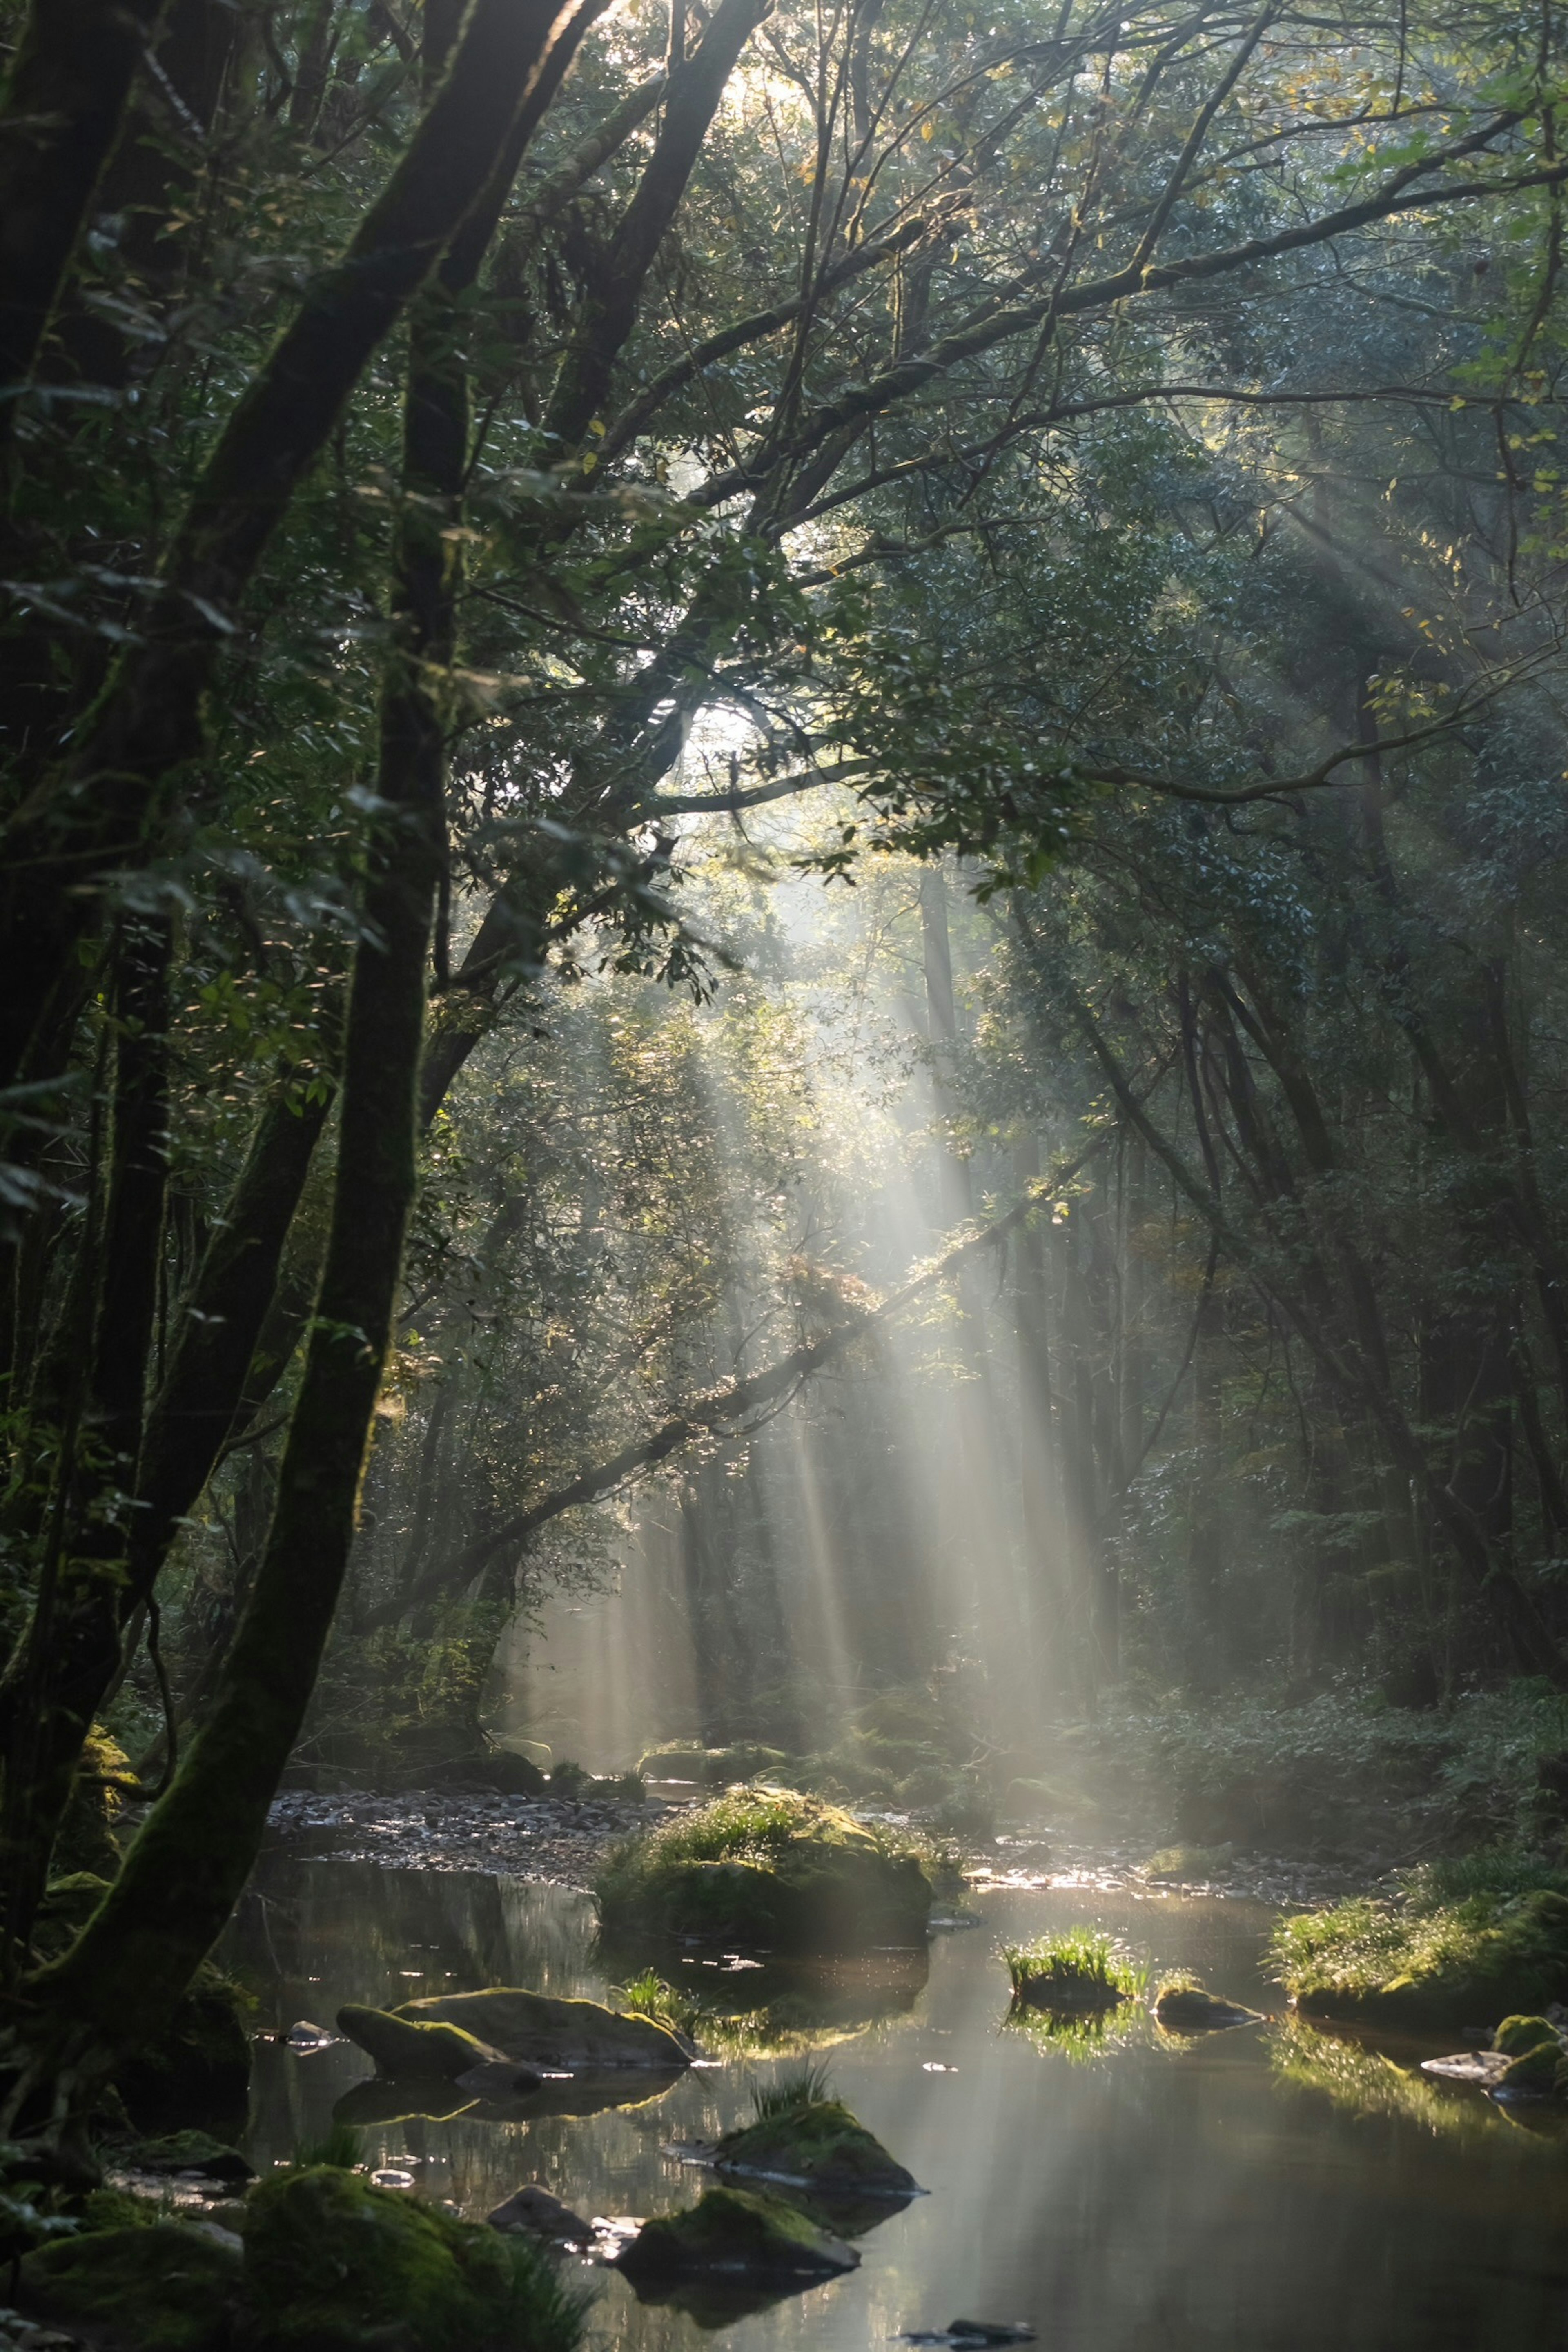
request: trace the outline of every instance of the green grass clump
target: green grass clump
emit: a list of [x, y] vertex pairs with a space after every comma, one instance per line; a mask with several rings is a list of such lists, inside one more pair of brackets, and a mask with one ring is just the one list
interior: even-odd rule
[[1390, 1896], [1359, 1896], [1281, 1923], [1270, 1946], [1271, 1969], [1305, 2016], [1372, 2022], [1415, 2031], [1495, 2023], [1507, 2014], [1538, 2012], [1568, 1995], [1568, 1879], [1514, 1852], [1495, 1852], [1424, 1866], [1409, 1874]]
[[814, 2107], [835, 2104], [828, 2087], [829, 2074], [826, 2065], [807, 2062], [773, 2083], [755, 2086], [752, 2092], [753, 2120], [760, 2123], [796, 2118]]
[[1136, 1996], [1147, 1980], [1148, 1969], [1110, 1935], [1080, 1925], [1040, 1937], [1028, 1944], [1004, 1946], [1002, 1952], [1016, 2002], [1046, 2008], [1107, 2010]]
[[643, 2017], [684, 2035], [691, 2036], [700, 2015], [700, 2006], [650, 1967], [623, 1984], [612, 1988], [611, 2000], [623, 2013]]
[[348, 2125], [334, 2123], [321, 2142], [296, 2147], [293, 2161], [297, 2167], [326, 2166], [351, 2172], [360, 2168], [363, 2161], [363, 2142], [361, 2135]]

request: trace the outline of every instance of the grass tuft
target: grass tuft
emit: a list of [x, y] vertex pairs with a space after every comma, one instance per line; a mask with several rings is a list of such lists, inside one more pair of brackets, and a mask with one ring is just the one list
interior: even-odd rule
[[1006, 1945], [1002, 1951], [1016, 2000], [1036, 2006], [1077, 2009], [1110, 2008], [1136, 1996], [1147, 1983], [1148, 1969], [1110, 1935], [1081, 1925], [1039, 1937], [1026, 1945]]
[[814, 2108], [837, 2105], [828, 2086], [829, 2071], [826, 2063], [807, 2062], [772, 2083], [754, 2086], [752, 2096], [753, 2116], [756, 2123], [772, 2123], [794, 2119]]
[[625, 1983], [611, 1989], [613, 2001], [624, 2013], [644, 2017], [681, 2034], [690, 2036], [700, 2014], [700, 2006], [650, 1967]]
[[527, 2352], [577, 2352], [584, 2340], [586, 2315], [594, 2300], [592, 2293], [569, 2281], [557, 2260], [544, 2244], [522, 2232], [507, 2232], [503, 2241], [512, 2265], [511, 2316], [513, 2324], [512, 2343]]
[[354, 2171], [363, 2163], [364, 2155], [363, 2137], [349, 2126], [339, 2123], [331, 2126], [321, 2141], [296, 2146], [293, 2162], [300, 2168], [325, 2166], [346, 2171]]

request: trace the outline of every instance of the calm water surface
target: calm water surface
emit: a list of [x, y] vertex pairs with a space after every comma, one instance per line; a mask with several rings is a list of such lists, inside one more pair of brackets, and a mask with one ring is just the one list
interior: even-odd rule
[[[934, 1937], [929, 1956], [888, 1955], [826, 1988], [826, 2023], [805, 2035], [828, 2053], [835, 2089], [930, 2192], [860, 2236], [860, 2271], [707, 2332], [683, 2312], [640, 2305], [618, 2274], [595, 2271], [595, 2342], [625, 2352], [670, 2352], [704, 2344], [769, 2352], [806, 2345], [844, 2352], [963, 2316], [1026, 2321], [1058, 2352], [1237, 2352], [1568, 2351], [1568, 2143], [1542, 2120], [1419, 2075], [1410, 2047], [1383, 2054], [1281, 2022], [1185, 2042], [1162, 2036], [1142, 2014], [1092, 2055], [1010, 2029], [998, 1942], [1085, 1918], [1252, 2006], [1279, 2000], [1257, 1972], [1270, 1915], [1253, 1905], [1047, 1891], [986, 1898], [982, 1927]], [[242, 1904], [228, 1954], [260, 1996], [262, 2026], [331, 2021], [346, 2000], [388, 2006], [426, 1992], [507, 1984], [605, 1998], [586, 1897], [489, 1878], [273, 1858]], [[658, 2097], [584, 2116], [523, 2111], [510, 2120], [401, 2116], [348, 2044], [306, 2057], [258, 2043], [250, 2153], [261, 2168], [324, 2135], [337, 2108], [360, 2123], [373, 2162], [406, 2165], [425, 2189], [479, 2217], [525, 2179], [542, 2181], [585, 2216], [647, 2215], [693, 2201], [704, 2179], [661, 2152], [661, 2143], [712, 2137], [748, 2115], [751, 2088], [778, 2063], [742, 2059], [685, 2076]], [[713, 1977], [738, 2006], [746, 1977]]]

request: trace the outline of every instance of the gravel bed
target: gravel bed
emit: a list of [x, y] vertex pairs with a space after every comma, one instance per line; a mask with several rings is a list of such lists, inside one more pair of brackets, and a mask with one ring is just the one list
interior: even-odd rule
[[[443, 1789], [398, 1791], [284, 1792], [271, 1807], [273, 1837], [293, 1851], [404, 1869], [467, 1870], [587, 1891], [608, 1848], [662, 1819], [673, 1804], [654, 1798], [640, 1806], [595, 1794], [576, 1799], [505, 1797], [486, 1791]], [[1006, 1834], [970, 1843], [964, 1857], [964, 1879], [975, 1894], [1009, 1888], [1215, 1896], [1300, 1908], [1316, 1906], [1368, 1887], [1389, 1865], [1384, 1856], [1336, 1859], [1333, 1863], [1249, 1854], [1238, 1855], [1215, 1875], [1200, 1879], [1151, 1878], [1145, 1870], [1148, 1846], [1091, 1846], [1046, 1834]]]
[[596, 1796], [573, 1799], [505, 1797], [478, 1790], [443, 1789], [380, 1793], [367, 1790], [326, 1794], [288, 1790], [275, 1800], [269, 1819], [273, 1838], [296, 1852], [406, 1869], [478, 1872], [586, 1891], [605, 1853], [617, 1841], [659, 1820], [668, 1808], [655, 1801], [636, 1806]]

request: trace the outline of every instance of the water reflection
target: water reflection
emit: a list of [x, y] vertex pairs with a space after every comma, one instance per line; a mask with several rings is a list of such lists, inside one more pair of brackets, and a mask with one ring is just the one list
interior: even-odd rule
[[[1159, 1969], [1186, 1967], [1215, 1990], [1264, 2010], [1279, 2000], [1257, 1972], [1268, 1915], [1247, 1905], [1059, 1893], [990, 1896], [984, 1929], [935, 1941], [923, 1990], [830, 2051], [834, 2088], [930, 2192], [859, 2239], [861, 2269], [829, 2284], [743, 2314], [639, 2303], [619, 2274], [603, 2273], [592, 2333], [605, 2352], [691, 2352], [705, 2326], [739, 2352], [858, 2352], [907, 2329], [942, 2328], [954, 2312], [1033, 2324], [1065, 2352], [1567, 2352], [1568, 2152], [1524, 2115], [1418, 2074], [1418, 2051], [1390, 2053], [1279, 2022], [1190, 2041], [1120, 2013], [1088, 2065], [1054, 2038], [1007, 2025], [1007, 1984], [994, 1946], [1081, 1918], [1125, 1937]], [[262, 2025], [331, 2021], [338, 2005], [503, 1983], [605, 1997], [613, 1973], [594, 1951], [592, 1909], [581, 1896], [482, 1879], [273, 1860], [241, 1909], [230, 1949], [258, 1992]], [[595, 2113], [384, 2118], [368, 2130], [366, 2154], [480, 2214], [531, 2179], [589, 2216], [663, 2212], [695, 2201], [695, 2179], [666, 2148], [715, 2138], [742, 2120], [773, 2061], [752, 2057], [685, 2075], [662, 2095]], [[324, 2135], [335, 2106], [369, 2069], [348, 2044], [301, 2056], [270, 2042], [259, 2047], [251, 2148], [262, 2165]], [[757, 1977], [724, 1978], [721, 2005]]]

